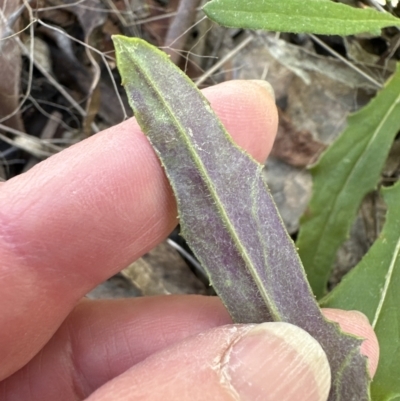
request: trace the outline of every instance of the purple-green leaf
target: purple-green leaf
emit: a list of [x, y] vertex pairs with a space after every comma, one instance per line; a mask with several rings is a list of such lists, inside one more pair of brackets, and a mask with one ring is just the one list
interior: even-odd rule
[[263, 178], [262, 166], [241, 149], [235, 145], [206, 100], [189, 79], [162, 52], [140, 39], [114, 36], [118, 67], [137, 121], [150, 140], [164, 167], [176, 197], [183, 235], [210, 277], [212, 284], [236, 323], [256, 323], [268, 321], [284, 321], [301, 327], [317, 339], [327, 354], [331, 366], [332, 384], [329, 401], [369, 401], [369, 380], [365, 357], [361, 356], [359, 351], [361, 340], [341, 332], [337, 324], [329, 322], [324, 318], [312, 294], [294, 245], [287, 233]]

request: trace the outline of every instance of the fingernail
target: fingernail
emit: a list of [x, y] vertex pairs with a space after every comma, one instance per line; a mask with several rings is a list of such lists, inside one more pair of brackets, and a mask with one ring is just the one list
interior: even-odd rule
[[267, 90], [270, 94], [275, 101], [275, 92], [273, 88], [270, 83], [264, 80], [251, 80], [251, 81]]
[[229, 386], [240, 401], [327, 401], [331, 382], [330, 367], [326, 356], [319, 343], [303, 330], [290, 324], [277, 322], [278, 323], [266, 323], [255, 326], [248, 331], [234, 343], [226, 353], [222, 372], [225, 384]]

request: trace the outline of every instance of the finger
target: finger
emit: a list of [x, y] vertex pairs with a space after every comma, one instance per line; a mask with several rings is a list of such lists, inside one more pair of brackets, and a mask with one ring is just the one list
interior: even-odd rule
[[[38, 165], [27, 173], [3, 184], [0, 193], [0, 291], [2, 298], [0, 309], [0, 327], [8, 327], [0, 332], [0, 380], [24, 365], [48, 340], [79, 299], [97, 284], [123, 268], [164, 239], [176, 224], [176, 209], [174, 199], [164, 173], [154, 152], [134, 120], [129, 120], [76, 145]], [[265, 89], [253, 82], [235, 81], [211, 88], [206, 92], [214, 108], [220, 116], [236, 141], [261, 160], [267, 156], [275, 135], [277, 118], [273, 100]]]
[[50, 400], [67, 401], [83, 400], [99, 387], [145, 359], [152, 354], [194, 335], [214, 327], [233, 323], [227, 312], [217, 297], [187, 296], [170, 296], [115, 300], [85, 300], [77, 306], [46, 346], [26, 366], [0, 384], [1, 401], [25, 400], [34, 401]]
[[291, 400], [308, 401], [327, 401], [330, 385], [330, 369], [326, 356], [318, 342], [302, 329], [286, 323], [278, 322], [258, 325], [226, 326], [210, 330], [153, 355], [97, 390], [87, 401], [165, 400], [189, 401], [204, 400], [225, 401], [252, 400], [287, 401]]
[[[76, 401], [76, 393], [82, 399], [87, 398], [96, 389], [152, 355], [189, 337], [215, 327], [232, 323], [226, 310], [218, 298], [197, 296], [169, 296], [107, 301], [84, 301], [77, 306], [52, 339], [30, 363], [0, 385], [0, 392], [3, 396], [2, 401], [29, 399], [33, 401], [56, 399], [60, 401]], [[363, 316], [344, 311], [328, 310], [329, 319], [337, 321], [343, 326], [347, 325], [348, 331], [357, 335], [361, 333], [372, 346], [365, 350], [365, 355], [370, 359], [370, 367], [378, 360], [376, 336]]]

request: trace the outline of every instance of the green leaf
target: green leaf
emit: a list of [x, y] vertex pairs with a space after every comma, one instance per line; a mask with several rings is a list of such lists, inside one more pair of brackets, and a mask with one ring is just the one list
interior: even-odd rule
[[376, 187], [380, 178], [380, 174], [394, 138], [400, 128], [400, 64], [395, 74], [388, 82], [383, 90], [363, 109], [349, 117], [347, 128], [335, 142], [325, 152], [316, 166], [311, 169], [313, 177], [313, 194], [308, 208], [301, 221], [300, 231], [297, 246], [310, 283], [317, 298], [325, 295], [326, 285], [339, 247], [346, 239], [359, 207], [364, 196]]
[[326, 0], [213, 0], [204, 5], [203, 10], [209, 18], [221, 25], [232, 27], [299, 33], [310, 33], [332, 35], [349, 35], [358, 33], [369, 32], [380, 35], [380, 29], [384, 27], [400, 25], [400, 20], [388, 13], [381, 13], [370, 8], [360, 9]]
[[400, 182], [395, 185], [382, 191], [384, 199], [388, 207], [386, 222], [378, 239], [358, 265], [345, 276], [340, 284], [327, 296], [321, 302], [321, 306], [351, 310], [358, 310], [364, 313], [369, 319], [376, 332], [380, 346], [380, 360], [377, 372], [372, 383], [371, 391], [374, 401], [400, 400], [400, 234]]
[[176, 197], [183, 235], [208, 273], [214, 287], [236, 322], [241, 323], [257, 323], [271, 320], [288, 322], [301, 327], [317, 339], [325, 351], [331, 366], [332, 384], [329, 401], [350, 400], [369, 401], [369, 381], [365, 359], [359, 353], [360, 339], [342, 333], [337, 325], [324, 318], [312, 294], [293, 243], [286, 231], [264, 181], [261, 165], [235, 145], [206, 100], [189, 79], [171, 62], [165, 54], [141, 40], [114, 36], [118, 67], [137, 121], [150, 140], [164, 167]]

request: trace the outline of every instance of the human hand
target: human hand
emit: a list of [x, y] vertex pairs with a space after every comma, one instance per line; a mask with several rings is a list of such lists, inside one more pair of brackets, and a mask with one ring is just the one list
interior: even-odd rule
[[[83, 298], [86, 293], [161, 242], [177, 224], [174, 197], [157, 157], [135, 121], [131, 119], [72, 147], [38, 165], [27, 173], [0, 185], [0, 401], [7, 401], [56, 401], [155, 400], [193, 401], [209, 399], [214, 401], [249, 400], [325, 400], [329, 384], [329, 370], [319, 345], [302, 330], [287, 324], [273, 324], [232, 326], [230, 316], [216, 297], [178, 296], [92, 301]], [[205, 91], [213, 107], [237, 143], [262, 163], [270, 151], [276, 131], [277, 115], [273, 101], [265, 89], [253, 82], [233, 81], [213, 87]], [[362, 352], [369, 357], [369, 369], [374, 374], [378, 358], [378, 345], [372, 329], [361, 314], [349, 312], [326, 310], [327, 317], [340, 323], [345, 330], [364, 337]]]

